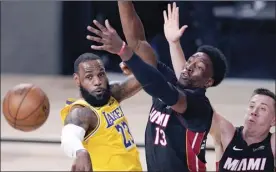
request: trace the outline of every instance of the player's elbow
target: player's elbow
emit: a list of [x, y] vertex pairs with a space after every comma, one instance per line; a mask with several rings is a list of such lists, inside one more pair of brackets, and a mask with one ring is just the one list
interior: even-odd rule
[[125, 39], [127, 39], [127, 43], [130, 48], [135, 52], [138, 50], [139, 50], [140, 45], [141, 43], [139, 39], [135, 37], [129, 36], [129, 37]]

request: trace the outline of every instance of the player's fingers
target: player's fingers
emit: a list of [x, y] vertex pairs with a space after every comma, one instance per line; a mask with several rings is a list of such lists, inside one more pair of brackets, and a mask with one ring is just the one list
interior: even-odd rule
[[94, 28], [95, 27], [89, 26], [88, 25], [87, 30], [93, 33], [98, 36], [103, 37], [103, 33], [99, 30]]
[[164, 23], [166, 23], [168, 19], [167, 16], [166, 10], [163, 11]]
[[90, 47], [94, 50], [105, 50], [106, 48], [104, 45], [100, 46], [93, 45]]
[[169, 2], [168, 7], [168, 19], [171, 19], [172, 14], [171, 9], [171, 4]]
[[116, 31], [110, 24], [107, 18], [105, 21], [105, 25], [108, 30], [112, 32], [116, 32]]
[[174, 17], [177, 22], [179, 22], [179, 7], [177, 7], [174, 14]]
[[180, 30], [180, 31], [181, 36], [188, 27], [188, 25], [185, 25], [181, 27]]
[[176, 8], [176, 2], [173, 2], [172, 13], [172, 18], [175, 19], [176, 17], [176, 10], [177, 6]]
[[89, 35], [88, 35], [85, 37], [89, 40], [94, 41], [99, 43], [103, 43], [104, 42], [102, 38], [97, 37]]
[[108, 36], [104, 35], [106, 36], [103, 36], [104, 38], [97, 37], [89, 35], [88, 34], [86, 38], [89, 40], [94, 41], [99, 43], [108, 44], [109, 44], [110, 40], [107, 39]]
[[107, 28], [105, 27], [96, 20], [93, 20], [93, 22], [102, 32], [106, 32], [107, 30]]

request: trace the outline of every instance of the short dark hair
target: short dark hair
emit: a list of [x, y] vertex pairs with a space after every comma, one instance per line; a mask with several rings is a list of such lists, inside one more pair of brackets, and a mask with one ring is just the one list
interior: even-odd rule
[[98, 55], [91, 53], [86, 53], [82, 54], [75, 60], [74, 65], [74, 72], [77, 73], [79, 72], [79, 65], [80, 63], [92, 60], [96, 60], [101, 59]]
[[264, 95], [270, 97], [276, 102], [276, 97], [275, 93], [274, 93], [271, 91], [265, 88], [259, 88], [255, 89], [252, 96], [257, 95], [257, 94], [260, 95]]
[[225, 55], [217, 48], [214, 47], [209, 45], [202, 45], [204, 46], [200, 46], [197, 50], [197, 52], [202, 52], [208, 55], [212, 63], [213, 67], [213, 76], [214, 82], [212, 86], [216, 86], [219, 85], [226, 75], [227, 71], [227, 63]]

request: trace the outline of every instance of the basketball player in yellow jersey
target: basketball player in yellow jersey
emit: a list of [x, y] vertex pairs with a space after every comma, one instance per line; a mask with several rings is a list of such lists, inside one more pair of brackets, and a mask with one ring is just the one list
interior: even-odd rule
[[[126, 118], [121, 108], [119, 103], [123, 100], [135, 94], [141, 89], [140, 85], [136, 80], [134, 76], [129, 76], [127, 80], [121, 83], [117, 83], [110, 85], [107, 78], [103, 63], [99, 57], [91, 53], [86, 53], [79, 56], [74, 63], [74, 73], [73, 77], [80, 90], [80, 98], [74, 101], [67, 101], [66, 105], [61, 111], [61, 116], [64, 126], [62, 130], [61, 141], [61, 146], [66, 154], [70, 157], [74, 157], [75, 160], [71, 170], [74, 171], [142, 171], [138, 149], [135, 144]], [[121, 44], [118, 48], [112, 49], [109, 51], [119, 52], [121, 48]], [[121, 56], [128, 52], [124, 52]]]

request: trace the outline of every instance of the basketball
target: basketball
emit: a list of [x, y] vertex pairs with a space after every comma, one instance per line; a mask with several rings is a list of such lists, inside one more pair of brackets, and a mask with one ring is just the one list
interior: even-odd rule
[[9, 125], [18, 130], [24, 131], [26, 132], [35, 130], [42, 126], [48, 118], [50, 105], [49, 100], [47, 96], [42, 89], [37, 86], [33, 84], [19, 84], [14, 87], [8, 91], [4, 98], [2, 107], [4, 116], [7, 121]]

